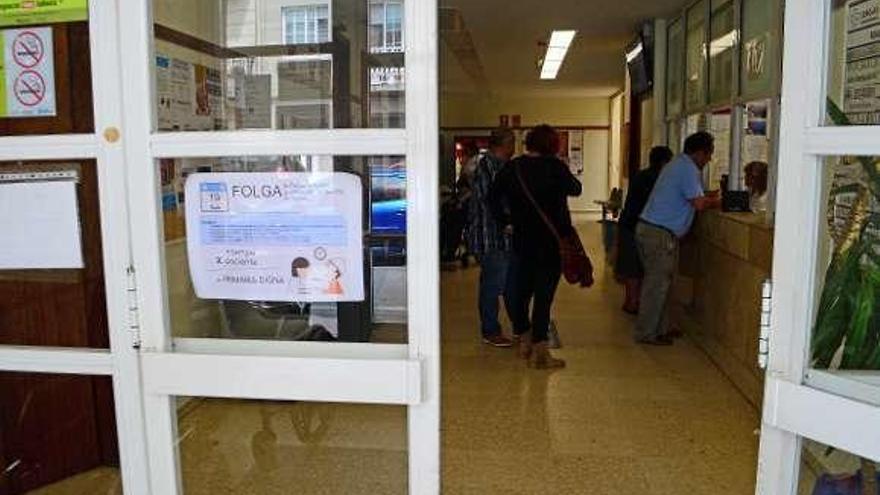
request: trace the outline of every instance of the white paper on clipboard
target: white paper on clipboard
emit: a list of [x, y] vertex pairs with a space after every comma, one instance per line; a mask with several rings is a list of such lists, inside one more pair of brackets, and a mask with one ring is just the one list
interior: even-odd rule
[[0, 269], [78, 269], [84, 266], [81, 243], [81, 235], [77, 200], [76, 181], [45, 181], [0, 183]]

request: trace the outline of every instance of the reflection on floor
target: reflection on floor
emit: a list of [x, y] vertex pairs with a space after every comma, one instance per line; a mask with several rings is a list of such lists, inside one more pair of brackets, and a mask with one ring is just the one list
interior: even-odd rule
[[685, 340], [668, 349], [633, 345], [630, 336], [631, 319], [619, 310], [621, 293], [601, 259], [600, 230], [594, 222], [583, 227], [582, 236], [597, 265], [597, 286], [587, 291], [562, 286], [554, 311], [564, 348], [557, 353], [568, 361], [568, 369], [555, 372], [539, 372], [526, 369], [511, 352], [478, 345], [478, 321], [475, 313], [477, 269], [444, 274], [443, 284], [443, 481], [445, 494], [557, 494], [745, 495], [754, 493], [759, 417], [747, 402], [703, 354]]
[[[570, 363], [566, 370], [552, 372], [528, 371], [511, 350], [491, 349], [479, 343], [475, 303], [478, 269], [443, 274], [443, 381], [443, 494], [727, 495], [753, 494], [756, 462], [758, 415], [701, 352], [684, 340], [670, 348], [644, 348], [630, 342], [630, 319], [619, 310], [620, 292], [601, 262], [598, 226], [589, 223], [582, 234], [596, 260], [598, 286], [588, 291], [562, 287], [555, 314], [565, 348], [558, 353]], [[406, 410], [400, 407], [336, 405], [217, 400], [197, 400], [182, 408], [179, 426], [182, 472], [186, 495], [366, 494], [370, 495], [405, 494], [407, 481]], [[42, 495], [115, 495], [120, 492], [114, 470], [100, 470], [38, 493]]]

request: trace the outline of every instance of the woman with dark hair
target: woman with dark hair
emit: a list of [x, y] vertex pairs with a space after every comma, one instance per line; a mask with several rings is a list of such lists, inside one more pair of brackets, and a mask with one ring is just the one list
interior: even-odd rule
[[[514, 278], [511, 297], [511, 306], [514, 331], [519, 340], [519, 352], [521, 357], [528, 360], [528, 366], [540, 369], [565, 367], [565, 362], [550, 355], [547, 345], [552, 305], [561, 274], [560, 248], [554, 230], [563, 236], [574, 229], [569, 212], [567, 197], [581, 195], [582, 185], [558, 157], [560, 142], [557, 132], [551, 126], [539, 125], [529, 132], [526, 139], [528, 153], [513, 160], [497, 175], [489, 194], [490, 204], [499, 224], [512, 231], [514, 259], [511, 274]], [[530, 319], [528, 309], [534, 300]]]
[[647, 202], [662, 169], [673, 157], [671, 149], [665, 146], [659, 146], [652, 149], [649, 156], [649, 167], [640, 171], [631, 180], [624, 208], [618, 220], [618, 255], [615, 266], [615, 274], [623, 282], [625, 289], [625, 299], [623, 311], [637, 316], [640, 302], [641, 284], [644, 275], [644, 268], [639, 258], [638, 249], [635, 239], [635, 231], [641, 214]]

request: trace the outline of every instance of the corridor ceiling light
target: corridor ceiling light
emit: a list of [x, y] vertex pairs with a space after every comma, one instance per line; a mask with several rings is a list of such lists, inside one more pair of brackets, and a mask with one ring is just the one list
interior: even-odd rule
[[566, 56], [568, 50], [576, 34], [576, 30], [557, 30], [552, 32], [550, 40], [547, 47], [547, 51], [543, 59], [540, 78], [543, 80], [549, 80], [556, 79], [559, 70]]
[[712, 41], [710, 47], [710, 57], [715, 57], [737, 45], [738, 39], [738, 30], [733, 30], [721, 36], [720, 36]]
[[631, 63], [644, 51], [644, 44], [640, 41], [635, 47], [626, 53], [626, 59], [627, 63]]

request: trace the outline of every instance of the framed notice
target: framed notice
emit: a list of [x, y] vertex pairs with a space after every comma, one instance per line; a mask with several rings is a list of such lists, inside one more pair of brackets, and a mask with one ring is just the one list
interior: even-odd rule
[[310, 302], [364, 301], [364, 287], [362, 220], [362, 183], [358, 176], [345, 173], [197, 173], [188, 176], [185, 187], [185, 198], [189, 267], [196, 295], [204, 299]]
[[88, 19], [88, 0], [55, 0], [49, 1], [27, 0], [0, 0], [0, 27], [84, 21]]

